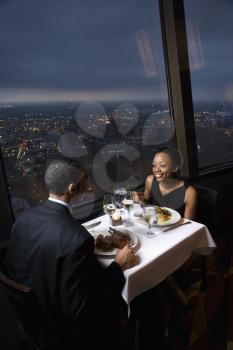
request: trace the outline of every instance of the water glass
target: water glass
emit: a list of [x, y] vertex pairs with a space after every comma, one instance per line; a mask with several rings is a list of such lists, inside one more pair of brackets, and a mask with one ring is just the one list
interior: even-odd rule
[[151, 229], [152, 225], [156, 219], [156, 211], [154, 206], [144, 206], [143, 209], [143, 213], [144, 219], [147, 223], [148, 225], [148, 229], [145, 233], [145, 237], [146, 236], [150, 238], [156, 236], [156, 232], [155, 234]]
[[120, 187], [119, 187], [115, 189], [114, 193], [115, 201], [118, 207], [118, 208], [122, 209], [123, 207], [123, 203], [122, 203], [125, 198], [126, 198], [127, 193], [126, 188]]
[[130, 212], [131, 209], [133, 209], [134, 203], [133, 199], [133, 195], [132, 191], [128, 191], [127, 190], [126, 195], [123, 201], [122, 202], [124, 208], [127, 212], [128, 214], [126, 224], [129, 224]]

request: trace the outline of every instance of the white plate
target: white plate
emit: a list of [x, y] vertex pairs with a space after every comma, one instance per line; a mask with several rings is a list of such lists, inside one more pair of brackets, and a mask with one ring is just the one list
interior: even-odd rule
[[162, 223], [158, 224], [154, 224], [153, 226], [164, 226], [176, 224], [181, 218], [181, 215], [176, 211], [170, 208], [164, 207], [161, 208], [168, 210], [172, 215], [170, 219]]
[[[181, 215], [176, 211], [170, 208], [165, 207], [161, 207], [168, 210], [172, 215], [170, 219], [162, 223], [158, 224], [153, 224], [152, 226], [158, 227], [167, 226], [175, 224], [181, 219]], [[134, 219], [138, 222], [142, 224], [148, 225], [147, 224], [143, 218], [144, 217], [140, 216], [134, 215]], [[143, 216], [143, 211], [142, 214]]]
[[[136, 235], [125, 229], [121, 228], [117, 228], [117, 230], [123, 233], [127, 233], [130, 236], [131, 240], [131, 246], [134, 250], [137, 247], [138, 243], [138, 239]], [[94, 249], [95, 254], [104, 256], [113, 257], [114, 257], [119, 249], [117, 248], [115, 248], [111, 251], [103, 251], [97, 248]], [[104, 235], [102, 236], [110, 235], [109, 233], [104, 230], [103, 231], [99, 231], [95, 233], [92, 233], [93, 237], [95, 238], [100, 234]]]

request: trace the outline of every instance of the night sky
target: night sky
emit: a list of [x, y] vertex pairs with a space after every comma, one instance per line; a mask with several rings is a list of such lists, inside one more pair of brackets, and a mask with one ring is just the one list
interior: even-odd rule
[[[156, 0], [121, 0], [117, 1], [91, 0], [1, 0], [0, 7], [0, 103], [43, 101], [94, 100], [167, 100], [167, 93], [161, 35], [158, 5]], [[233, 74], [233, 43], [232, 36], [233, 0], [185, 0], [190, 40], [190, 59], [192, 71], [193, 93], [194, 98], [203, 99], [224, 99], [233, 100], [232, 86]]]

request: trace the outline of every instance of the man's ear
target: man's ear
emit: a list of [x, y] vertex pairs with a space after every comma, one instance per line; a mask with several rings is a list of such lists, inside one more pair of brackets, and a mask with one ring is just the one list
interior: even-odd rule
[[73, 183], [71, 183], [68, 187], [68, 191], [71, 195], [72, 194], [76, 191], [76, 185]]

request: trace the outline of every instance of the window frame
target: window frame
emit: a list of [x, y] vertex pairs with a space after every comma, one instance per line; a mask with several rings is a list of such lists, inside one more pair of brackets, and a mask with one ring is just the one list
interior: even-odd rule
[[159, 0], [163, 42], [164, 44], [164, 50], [165, 62], [167, 73], [167, 79], [169, 95], [169, 100], [171, 113], [174, 120], [177, 147], [182, 153], [184, 159], [183, 166], [181, 170], [181, 175], [190, 179], [199, 175], [198, 164], [194, 116], [191, 83], [187, 42], [185, 18], [184, 7], [183, 0]]
[[0, 229], [1, 233], [0, 238], [0, 242], [8, 239], [10, 235], [11, 228], [14, 221], [14, 217], [8, 189], [6, 176], [4, 168], [4, 164], [2, 155], [1, 146], [0, 149], [0, 194], [1, 192], [0, 199]]

